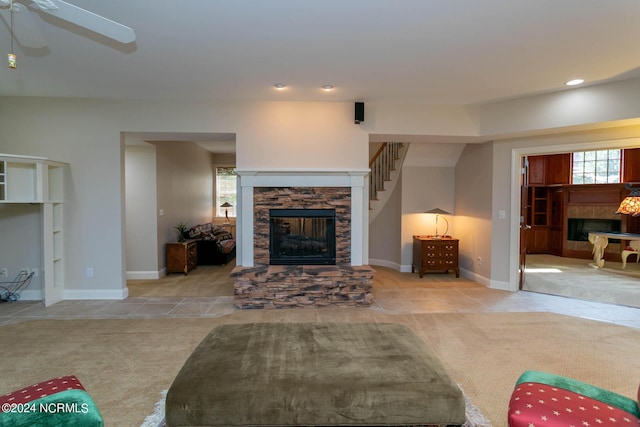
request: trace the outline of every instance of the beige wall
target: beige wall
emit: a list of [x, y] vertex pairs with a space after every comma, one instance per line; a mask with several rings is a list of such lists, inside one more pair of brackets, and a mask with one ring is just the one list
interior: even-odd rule
[[604, 123], [639, 118], [640, 108], [640, 79], [632, 79], [605, 84], [589, 86], [547, 94], [475, 106], [469, 109], [478, 126], [479, 135], [516, 136], [532, 131], [537, 132], [544, 129], [546, 134], [552, 129], [573, 128], [600, 128]]
[[402, 242], [401, 238], [402, 210], [402, 176], [399, 174], [399, 181], [394, 188], [392, 193], [384, 207], [369, 226], [369, 263], [377, 265], [381, 265], [400, 270], [401, 264], [401, 252]]
[[132, 279], [136, 278], [141, 279], [157, 277], [162, 264], [158, 249], [158, 215], [156, 191], [156, 150], [154, 146], [148, 145], [125, 146], [125, 182], [126, 210], [125, 214], [126, 220], [126, 265], [127, 277]]
[[154, 278], [163, 275], [165, 264], [165, 243], [177, 241], [177, 232], [174, 227], [178, 222], [183, 222], [191, 226], [197, 224], [211, 221], [213, 213], [213, 190], [214, 176], [213, 155], [199, 146], [191, 142], [169, 141], [137, 146], [126, 147], [125, 154], [126, 208], [127, 278]]
[[[402, 221], [401, 244], [401, 271], [411, 271], [413, 235], [435, 234], [435, 215], [423, 213], [436, 207], [455, 214], [454, 206], [455, 196], [455, 169], [451, 167], [422, 167], [404, 166], [402, 172]], [[448, 234], [457, 237], [452, 215], [445, 217], [449, 224]], [[438, 234], [444, 233], [445, 229], [443, 221], [438, 221]]]
[[235, 117], [238, 130], [236, 134], [237, 168], [253, 170], [294, 168], [299, 169], [320, 169], [329, 168], [345, 170], [368, 167], [368, 133], [361, 127], [353, 123], [353, 103], [259, 103], [247, 105], [243, 116]]
[[447, 105], [432, 105], [427, 102], [419, 104], [402, 102], [403, 103], [365, 103], [365, 121], [359, 126], [368, 131], [382, 134], [419, 135], [450, 135], [475, 136], [479, 134], [477, 125], [473, 117], [474, 112], [463, 106]]
[[[482, 144], [470, 144], [465, 147], [459, 159], [455, 169], [455, 220], [456, 236], [460, 241], [459, 245], [460, 257], [459, 262], [464, 275], [486, 285], [490, 285], [491, 271], [491, 237], [492, 223], [497, 219], [492, 219], [493, 142]], [[507, 221], [505, 211], [505, 219], [500, 221]]]
[[212, 154], [192, 142], [155, 142], [157, 154], [157, 201], [158, 209], [163, 209], [165, 215], [158, 217], [158, 240], [160, 244], [177, 241], [178, 234], [174, 227], [180, 222], [185, 223], [190, 226], [203, 223], [211, 222], [213, 215], [213, 186], [215, 173]]
[[214, 214], [213, 205], [213, 187], [215, 173], [212, 154], [192, 142], [161, 142], [155, 143], [157, 154], [157, 168], [156, 172], [157, 188], [157, 208], [163, 210], [164, 215], [158, 217], [158, 225], [157, 229], [158, 241], [157, 252], [160, 258], [159, 264], [163, 270], [166, 266], [165, 255], [165, 243], [178, 241], [178, 233], [175, 227], [178, 223], [182, 222], [190, 226], [203, 223], [211, 222]]
[[0, 204], [0, 236], [2, 236], [2, 244], [0, 244], [0, 268], [8, 268], [8, 277], [0, 277], [1, 287], [12, 287], [12, 283], [17, 277], [20, 269], [24, 268], [31, 269], [36, 268], [39, 272], [38, 277], [32, 278], [29, 286], [20, 293], [21, 297], [31, 296], [38, 300], [41, 296], [42, 286], [42, 252], [34, 249], [42, 246], [42, 235], [41, 206], [37, 204]]

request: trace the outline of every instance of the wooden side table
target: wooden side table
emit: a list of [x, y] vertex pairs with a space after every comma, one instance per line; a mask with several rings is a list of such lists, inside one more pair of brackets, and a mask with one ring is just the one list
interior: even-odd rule
[[196, 268], [197, 260], [197, 245], [195, 240], [185, 241], [186, 242], [168, 243], [166, 245], [166, 271], [167, 275], [173, 273], [182, 273], [186, 275], [190, 271]]
[[425, 271], [454, 271], [457, 279], [459, 277], [459, 266], [458, 262], [459, 258], [458, 247], [459, 240], [448, 237], [446, 238], [435, 238], [432, 236], [413, 236], [413, 253], [412, 274], [417, 269], [421, 279]]

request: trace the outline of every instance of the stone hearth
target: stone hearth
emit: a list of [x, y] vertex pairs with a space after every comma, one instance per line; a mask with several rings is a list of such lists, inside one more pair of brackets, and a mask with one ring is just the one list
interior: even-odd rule
[[231, 276], [235, 278], [234, 293], [234, 305], [241, 309], [339, 306], [369, 306], [372, 301], [372, 285], [375, 271], [369, 266], [309, 266], [262, 266], [234, 269]]
[[[239, 308], [274, 308], [340, 306], [367, 306], [371, 304], [374, 270], [367, 265], [361, 265], [363, 243], [364, 181], [365, 172], [351, 173], [347, 172], [328, 178], [326, 173], [294, 173], [295, 177], [283, 176], [274, 177], [272, 173], [265, 173], [265, 180], [271, 185], [261, 185], [259, 174], [251, 173], [248, 180], [253, 186], [243, 185], [243, 197], [251, 206], [251, 217], [243, 219], [244, 232], [242, 243], [252, 245], [245, 249], [251, 259], [243, 258], [241, 263], [231, 272], [234, 279], [234, 305]], [[269, 265], [269, 209], [335, 209], [336, 265]], [[335, 185], [312, 185], [318, 181], [323, 184], [330, 183]], [[239, 171], [242, 184], [243, 173]], [[290, 185], [272, 185], [282, 183]]]

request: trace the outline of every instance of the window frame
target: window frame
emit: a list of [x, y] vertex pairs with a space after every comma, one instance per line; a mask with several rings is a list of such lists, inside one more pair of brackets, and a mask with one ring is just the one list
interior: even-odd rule
[[219, 206], [225, 202], [223, 201], [228, 201], [234, 207], [228, 208], [229, 218], [236, 218], [237, 214], [236, 207], [237, 209], [237, 171], [236, 174], [236, 185], [235, 192], [231, 200], [219, 200], [218, 181], [218, 169], [227, 168], [225, 169], [231, 168], [235, 171], [237, 166], [233, 164], [215, 164], [214, 167], [214, 204], [215, 202], [214, 211], [214, 218], [219, 219], [226, 219], [225, 212], [226, 208], [222, 208]]
[[[571, 152], [571, 185], [585, 185], [608, 184], [618, 184], [622, 182], [622, 177], [623, 149], [611, 149], [606, 148], [602, 149], [575, 151]], [[617, 178], [610, 180], [613, 175], [609, 172], [614, 170], [610, 167], [611, 162], [617, 160]], [[607, 152], [606, 159], [598, 158], [598, 153]], [[611, 152], [618, 152], [618, 158], [610, 158]], [[581, 171], [576, 171], [576, 163], [582, 163]], [[598, 180], [598, 176], [606, 176], [606, 181]], [[583, 159], [576, 160], [576, 155], [582, 155]], [[581, 177], [581, 182], [576, 182], [576, 176]], [[591, 153], [594, 160], [586, 159]], [[603, 175], [603, 166], [598, 166], [606, 163]], [[590, 162], [593, 167], [586, 168]]]

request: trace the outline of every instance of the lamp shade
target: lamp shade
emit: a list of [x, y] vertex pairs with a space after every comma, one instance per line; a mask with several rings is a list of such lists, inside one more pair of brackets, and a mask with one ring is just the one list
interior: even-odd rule
[[615, 213], [618, 214], [627, 214], [631, 215], [635, 217], [640, 216], [640, 188], [634, 188], [629, 195], [623, 200]]
[[438, 234], [438, 220], [440, 215], [450, 215], [452, 214], [439, 208], [435, 208], [428, 211], [423, 212], [425, 213], [432, 214], [436, 214], [435, 229], [435, 233], [434, 237], [436, 238], [440, 238], [446, 236], [448, 231], [449, 225], [447, 220], [443, 217], [444, 221], [445, 219], [446, 227], [445, 231], [442, 236]]
[[229, 223], [228, 208], [233, 207], [229, 202], [225, 202], [219, 207], [225, 208], [225, 213], [226, 223]]
[[640, 188], [633, 188], [628, 196], [623, 200], [615, 213], [618, 214], [626, 214], [631, 215], [635, 217], [640, 216]]
[[450, 215], [452, 214], [439, 208], [435, 208], [428, 211], [423, 212], [426, 213], [433, 214], [446, 215]]

